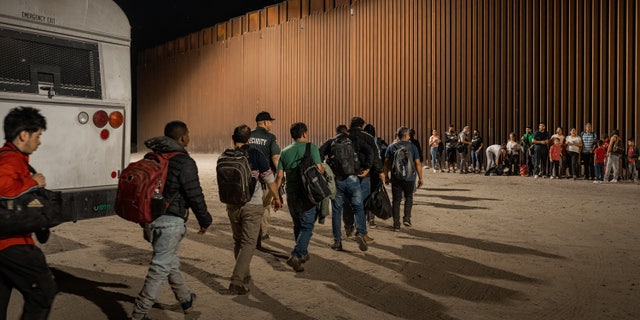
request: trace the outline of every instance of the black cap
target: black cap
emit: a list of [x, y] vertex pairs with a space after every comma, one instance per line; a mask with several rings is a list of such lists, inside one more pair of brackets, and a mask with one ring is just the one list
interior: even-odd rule
[[258, 113], [256, 117], [256, 122], [263, 121], [267, 121], [267, 120], [271, 121], [275, 120], [275, 119], [271, 117], [269, 113], [265, 111]]

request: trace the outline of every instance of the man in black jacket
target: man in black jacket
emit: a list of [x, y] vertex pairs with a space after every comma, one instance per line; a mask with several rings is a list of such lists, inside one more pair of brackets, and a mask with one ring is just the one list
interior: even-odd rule
[[152, 244], [153, 254], [144, 285], [135, 301], [131, 319], [147, 319], [147, 313], [152, 307], [164, 281], [168, 280], [175, 295], [185, 313], [191, 310], [196, 295], [187, 286], [179, 269], [180, 263], [178, 255], [179, 245], [186, 232], [186, 224], [189, 208], [193, 211], [200, 226], [199, 234], [204, 234], [212, 223], [212, 218], [207, 208], [199, 180], [198, 171], [195, 161], [190, 157], [185, 149], [189, 142], [189, 132], [185, 123], [180, 121], [172, 121], [165, 126], [164, 136], [158, 137], [145, 141], [145, 145], [154, 151], [159, 153], [180, 152], [169, 160], [168, 174], [163, 192], [163, 196], [169, 203], [166, 213], [144, 227], [144, 237]]

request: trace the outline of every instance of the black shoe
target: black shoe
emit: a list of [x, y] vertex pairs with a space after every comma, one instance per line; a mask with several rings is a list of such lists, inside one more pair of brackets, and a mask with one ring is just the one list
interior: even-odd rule
[[355, 239], [359, 246], [359, 249], [362, 251], [367, 251], [368, 247], [367, 243], [366, 241], [362, 235], [356, 235]]
[[249, 290], [249, 289], [245, 287], [240, 285], [230, 284], [229, 287], [229, 294], [234, 295], [244, 295], [248, 294]]
[[343, 251], [342, 244], [341, 246], [341, 241], [336, 241], [330, 246], [331, 248], [332, 249], [336, 251]]
[[47, 228], [47, 229], [35, 232], [36, 236], [37, 239], [39, 243], [44, 244], [47, 242], [50, 236], [50, 229]]
[[310, 260], [310, 258], [309, 254], [305, 254], [307, 255], [304, 255], [300, 261], [301, 263], [305, 263]]
[[303, 272], [304, 270], [304, 268], [298, 258], [294, 256], [290, 256], [290, 257], [287, 261], [287, 265], [291, 266], [294, 271], [297, 272]]
[[185, 302], [181, 303], [181, 307], [182, 307], [184, 313], [187, 313], [192, 310], [193, 306], [193, 302], [194, 302], [196, 298], [196, 294], [195, 293], [191, 293], [191, 295], [190, 300]]

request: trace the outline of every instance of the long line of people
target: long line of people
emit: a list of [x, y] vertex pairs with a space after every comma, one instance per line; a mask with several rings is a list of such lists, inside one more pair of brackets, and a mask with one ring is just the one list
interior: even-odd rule
[[565, 135], [563, 127], [557, 127], [553, 134], [548, 133], [545, 122], [541, 122], [535, 132], [528, 126], [520, 137], [514, 132], [509, 133], [506, 143], [486, 145], [478, 130], [473, 130], [473, 134], [469, 136], [470, 127], [464, 127], [460, 133], [456, 132], [454, 125], [450, 125], [442, 140], [438, 130], [434, 128], [428, 140], [430, 163], [433, 173], [443, 172], [482, 173], [488, 176], [495, 175], [520, 175], [536, 178], [589, 180], [595, 183], [629, 181], [639, 182], [638, 175], [640, 168], [640, 153], [633, 137], [628, 138], [626, 142], [621, 138], [618, 130], [614, 130], [609, 134], [602, 134], [602, 138], [598, 137], [590, 123], [585, 124], [583, 132], [574, 127], [569, 130], [569, 135]]

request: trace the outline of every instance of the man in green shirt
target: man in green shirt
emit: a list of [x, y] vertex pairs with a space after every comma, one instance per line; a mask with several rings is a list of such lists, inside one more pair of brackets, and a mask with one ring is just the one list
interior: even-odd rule
[[[316, 219], [317, 212], [316, 205], [310, 202], [302, 188], [300, 175], [298, 171], [298, 167], [304, 155], [309, 136], [306, 124], [298, 122], [291, 125], [290, 132], [292, 138], [294, 142], [283, 149], [280, 155], [277, 170], [277, 185], [280, 186], [286, 174], [286, 193], [289, 210], [294, 226], [294, 236], [296, 243], [287, 262], [296, 272], [300, 272], [304, 271], [303, 263], [309, 260], [308, 248]], [[324, 173], [324, 168], [321, 163], [321, 159], [318, 147], [311, 143], [310, 146], [310, 153], [311, 157], [321, 173]]]
[[523, 151], [524, 151], [527, 168], [528, 176], [533, 176], [533, 143], [532, 141], [533, 137], [532, 126], [527, 126], [523, 135], [520, 140], [520, 144]]

